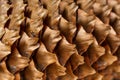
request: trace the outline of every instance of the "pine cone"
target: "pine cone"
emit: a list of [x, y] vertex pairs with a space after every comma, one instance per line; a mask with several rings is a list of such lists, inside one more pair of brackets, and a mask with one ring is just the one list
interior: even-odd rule
[[0, 80], [120, 80], [120, 0], [0, 0]]

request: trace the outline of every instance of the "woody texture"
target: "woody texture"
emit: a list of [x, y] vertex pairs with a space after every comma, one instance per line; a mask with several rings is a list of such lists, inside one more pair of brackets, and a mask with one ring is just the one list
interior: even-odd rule
[[120, 80], [120, 0], [0, 0], [0, 80]]

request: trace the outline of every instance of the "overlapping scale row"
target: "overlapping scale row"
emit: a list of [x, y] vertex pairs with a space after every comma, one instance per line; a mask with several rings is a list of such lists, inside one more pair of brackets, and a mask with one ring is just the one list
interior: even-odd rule
[[119, 80], [120, 78], [120, 0], [0, 0], [0, 80]]

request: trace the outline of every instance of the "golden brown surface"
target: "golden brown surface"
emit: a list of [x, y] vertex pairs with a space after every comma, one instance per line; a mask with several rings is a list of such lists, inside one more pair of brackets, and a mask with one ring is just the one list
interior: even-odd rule
[[120, 80], [120, 0], [0, 0], [0, 80]]

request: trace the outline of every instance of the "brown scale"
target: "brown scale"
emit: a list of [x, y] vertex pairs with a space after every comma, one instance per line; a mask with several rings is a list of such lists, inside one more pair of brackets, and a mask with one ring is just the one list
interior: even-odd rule
[[96, 20], [95, 21], [95, 16], [91, 14], [87, 14], [87, 13], [80, 9], [78, 9], [78, 16], [77, 23], [78, 25], [82, 25], [83, 27], [86, 31], [86, 32], [90, 33], [93, 32], [95, 26]]
[[11, 54], [11, 47], [5, 44], [0, 41], [0, 61], [8, 55]]
[[96, 70], [100, 70], [104, 69], [108, 66], [110, 65], [117, 60], [117, 57], [113, 55], [112, 54], [110, 50], [110, 48], [107, 44], [105, 47], [105, 54], [100, 57], [93, 65], [93, 66]]
[[84, 64], [79, 66], [74, 72], [75, 75], [78, 76], [78, 79], [81, 79], [90, 75], [92, 75], [96, 73], [96, 71], [94, 70], [95, 69], [85, 63]]
[[84, 63], [84, 57], [78, 54], [78, 52], [74, 54], [70, 57], [70, 59], [71, 67], [73, 71], [79, 67], [79, 65], [83, 65]]
[[74, 2], [72, 3], [71, 3], [65, 6], [64, 12], [63, 13], [63, 17], [67, 20], [75, 25], [76, 25], [76, 18], [77, 20], [76, 15], [78, 14], [76, 14], [78, 7]]
[[84, 56], [86, 63], [89, 63], [87, 64], [91, 65], [99, 59], [99, 57], [100, 57], [105, 54], [105, 48], [99, 45], [98, 44], [95, 38], [94, 41], [89, 47], [87, 51], [85, 56]]
[[47, 19], [46, 24], [52, 29], [58, 29], [59, 19], [60, 21], [61, 15], [60, 16], [59, 11], [58, 7], [59, 9], [60, 0], [41, 0], [41, 2], [48, 11], [49, 14], [48, 15], [46, 19]]
[[64, 36], [61, 41], [59, 43], [56, 49], [56, 51], [59, 61], [61, 64], [62, 65], [64, 66], [70, 57], [78, 51], [76, 50], [75, 46], [76, 48], [75, 44], [70, 44], [65, 38]]
[[54, 80], [59, 76], [65, 75], [65, 68], [63, 66], [62, 67], [58, 61], [57, 56], [55, 54], [48, 52], [43, 43], [40, 43], [40, 46], [36, 54], [36, 59], [38, 67], [38, 68], [40, 71], [44, 71], [45, 69], [47, 77], [49, 80]]
[[79, 78], [77, 76], [73, 74], [72, 68], [70, 64], [70, 63], [69, 61], [66, 65], [67, 70], [66, 71], [66, 75], [65, 75], [58, 77], [58, 79], [56, 80], [77, 80]]
[[109, 80], [118, 79], [119, 80], [120, 66], [119, 67], [120, 63], [119, 61], [115, 61], [113, 64], [104, 69], [99, 72], [102, 76], [103, 74], [103, 80]]
[[75, 25], [70, 22], [69, 23], [66, 19], [62, 18], [60, 20], [59, 28], [61, 33], [66, 37], [67, 41], [70, 41], [68, 42], [72, 43], [73, 39], [75, 36], [76, 31], [77, 29]]
[[12, 46], [14, 42], [18, 40], [20, 38], [19, 31], [11, 30], [10, 30], [6, 28], [5, 27], [5, 31], [6, 31], [3, 37], [2, 38], [2, 42], [7, 45]]
[[8, 28], [13, 30], [17, 30], [20, 31], [21, 25], [24, 21], [25, 20], [24, 13], [26, 4], [23, 3], [23, 0], [11, 0], [12, 4], [11, 6], [13, 9], [12, 10], [12, 14], [10, 16], [10, 23]]
[[78, 53], [81, 54], [82, 54], [87, 51], [88, 47], [93, 43], [93, 39], [94, 39], [92, 34], [88, 33], [84, 30], [82, 26], [80, 26], [78, 30], [77, 36], [75, 38], [75, 43], [78, 50]]
[[26, 57], [30, 58], [34, 50], [36, 50], [39, 46], [40, 45], [36, 42], [38, 42], [38, 38], [33, 37], [35, 38], [33, 38], [29, 37], [24, 31], [21, 38], [22, 39], [20, 39], [18, 47], [21, 54]]
[[42, 43], [40, 43], [40, 46], [35, 56], [36, 56], [36, 58], [37, 64], [40, 70], [43, 71], [45, 70], [47, 66], [56, 62], [58, 63], [57, 58], [58, 57], [54, 54], [48, 51], [47, 50], [44, 44]]
[[47, 10], [43, 8], [44, 7], [39, 5], [39, 1], [37, 0], [34, 1], [34, 2], [31, 0], [28, 1], [28, 6], [26, 10], [26, 15], [32, 14], [30, 16], [30, 18], [27, 18], [26, 23], [26, 33], [31, 37], [39, 37], [39, 34], [43, 32], [42, 31], [44, 24], [43, 26], [43, 21], [47, 15], [48, 10], [47, 12]]
[[53, 30], [48, 27], [46, 27], [44, 34], [43, 32], [42, 40], [46, 47], [48, 51], [53, 52], [53, 51], [55, 48], [57, 44], [62, 38], [60, 35], [60, 31], [56, 30]]
[[117, 34], [120, 35], [120, 16], [119, 19], [115, 20], [117, 21], [115, 22], [113, 27]]
[[7, 69], [5, 61], [2, 61], [0, 64], [0, 80], [14, 80], [14, 75], [7, 70], [9, 69]]
[[31, 60], [28, 67], [24, 70], [24, 75], [26, 80], [44, 80], [42, 79], [43, 73], [37, 70], [36, 68], [33, 60]]
[[13, 51], [12, 51], [10, 56], [8, 58], [8, 62], [7, 60], [8, 66], [10, 69], [11, 73], [16, 74], [14, 73], [18, 72], [22, 70], [29, 65], [28, 61], [29, 63], [29, 59], [25, 57], [21, 56], [16, 47], [14, 47]]
[[109, 16], [112, 10], [112, 7], [108, 5], [104, 5], [100, 3], [96, 2], [95, 4], [94, 2], [93, 8], [93, 12], [100, 17], [100, 18], [104, 23], [109, 24], [110, 20], [109, 22]]
[[113, 28], [111, 26], [111, 30], [108, 36], [107, 35], [107, 39], [106, 39], [110, 47], [112, 53], [115, 53], [118, 48], [120, 45], [120, 36], [118, 36]]
[[[96, 0], [76, 0], [76, 2], [80, 7], [80, 8], [86, 12], [90, 13], [89, 12], [90, 10], [91, 9], [93, 4], [94, 4]], [[102, 1], [103, 1], [104, 0], [102, 0]]]
[[60, 76], [62, 76], [66, 74], [65, 70], [66, 70], [64, 67], [55, 63], [50, 65], [46, 68], [46, 73], [49, 80], [55, 80]]
[[10, 6], [11, 5], [7, 4], [7, 0], [0, 0], [0, 38], [4, 35], [5, 31], [4, 27], [9, 18], [9, 16], [7, 15], [8, 9], [9, 11]]
[[110, 26], [106, 24], [103, 23], [100, 19], [96, 18], [96, 21], [94, 31], [93, 33], [96, 38], [98, 42], [98, 44], [102, 44], [104, 40], [105, 40], [108, 35], [110, 31]]

